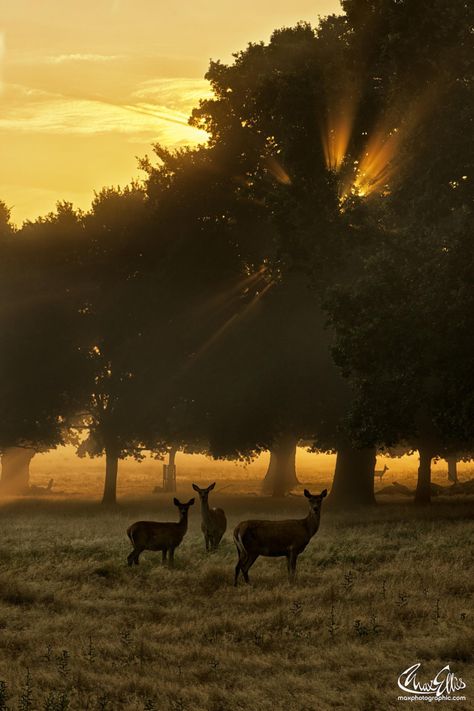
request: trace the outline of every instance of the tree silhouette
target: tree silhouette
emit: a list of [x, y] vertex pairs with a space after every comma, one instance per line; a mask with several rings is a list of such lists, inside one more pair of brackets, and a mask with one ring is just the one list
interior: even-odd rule
[[[82, 235], [80, 218], [68, 203], [58, 204], [57, 211], [33, 223], [26, 223], [20, 231], [9, 229], [9, 234], [3, 236], [0, 243], [1, 263], [0, 287], [2, 291], [1, 327], [2, 335], [2, 366], [0, 380], [0, 417], [2, 422], [0, 445], [4, 451], [11, 447], [22, 447], [28, 450], [48, 449], [64, 443], [64, 428], [67, 417], [80, 407], [84, 393], [84, 353], [81, 347], [80, 330], [80, 306], [84, 297], [77, 278], [82, 266], [80, 258]], [[27, 486], [27, 473], [18, 484], [22, 492]]]
[[396, 166], [389, 167], [390, 188], [379, 211], [380, 238], [359, 276], [339, 290], [331, 309], [339, 337], [337, 360], [357, 384], [358, 400], [352, 414], [352, 427], [362, 441], [385, 444], [406, 440], [421, 453], [416, 502], [424, 503], [430, 500], [430, 467], [432, 458], [456, 449], [471, 449], [472, 433], [468, 421], [472, 407], [470, 382], [463, 356], [471, 329], [465, 265], [470, 265], [472, 249], [466, 239], [472, 204], [472, 183], [468, 180], [474, 154], [472, 139], [472, 86], [473, 66], [469, 28], [473, 18], [471, 7], [441, 2], [414, 21], [412, 8], [403, 3], [377, 3], [345, 2], [356, 35], [376, 26], [376, 69], [384, 104], [392, 107], [391, 123], [404, 137], [397, 147]]
[[[305, 402], [300, 397], [299, 408], [308, 415], [303, 427], [299, 423], [299, 434], [288, 422], [289, 432], [282, 432], [273, 424], [276, 448], [280, 436], [296, 438], [309, 431], [316, 435], [324, 449], [351, 446], [351, 438], [342, 425], [344, 407], [341, 402], [340, 416], [332, 419], [334, 427], [331, 433], [325, 428], [325, 437], [316, 431], [327, 397], [317, 390], [316, 384], [324, 381], [325, 371], [320, 364], [330, 361], [328, 352], [329, 335], [324, 335], [320, 301], [333, 280], [347, 279], [360, 262], [359, 252], [369, 249], [375, 234], [368, 212], [355, 196], [347, 200], [343, 211], [340, 202], [340, 180], [328, 155], [331, 151], [322, 139], [328, 127], [328, 106], [335, 102], [333, 84], [341, 83], [355, 95], [346, 100], [360, 100], [359, 83], [353, 81], [354, 63], [347, 46], [345, 22], [343, 18], [329, 18], [315, 31], [305, 24], [275, 32], [268, 45], [252, 45], [237, 55], [233, 64], [212, 63], [207, 76], [214, 90], [214, 98], [203, 102], [193, 113], [193, 124], [210, 132], [211, 145], [233, 154], [239, 180], [237, 189], [243, 197], [261, 206], [261, 222], [265, 228], [258, 238], [275, 282], [292, 283], [299, 279], [304, 286], [310, 276], [314, 295], [308, 290], [298, 305], [291, 300], [297, 318], [313, 305], [313, 320], [321, 324], [298, 335], [292, 333], [293, 358], [289, 361], [299, 375], [298, 355], [304, 360], [309, 352], [313, 359], [312, 388], [306, 389], [312, 409], [310, 416]], [[363, 473], [366, 486], [359, 495], [367, 501], [373, 501], [373, 469], [374, 457], [372, 452]], [[276, 364], [287, 347], [281, 338], [270, 351]], [[286, 391], [285, 374], [275, 375], [274, 390]], [[334, 378], [336, 400], [344, 392]], [[281, 322], [285, 320], [285, 306], [282, 298]], [[349, 397], [350, 388], [345, 388], [345, 398]], [[264, 299], [271, 300], [271, 290]], [[276, 411], [269, 421], [278, 417]]]

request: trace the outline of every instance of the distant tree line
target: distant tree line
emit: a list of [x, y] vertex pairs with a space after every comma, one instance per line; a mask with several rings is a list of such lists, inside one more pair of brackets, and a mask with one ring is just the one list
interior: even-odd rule
[[214, 93], [194, 110], [190, 122], [208, 132], [208, 145], [174, 152], [154, 145], [154, 156], [140, 161], [147, 179], [122, 189], [109, 187], [97, 194], [88, 213], [59, 202], [55, 212], [15, 229], [6, 205], [0, 204], [0, 283], [1, 297], [0, 448], [22, 447], [45, 450], [75, 441], [80, 455], [106, 456], [104, 503], [115, 502], [118, 461], [150, 451], [160, 456], [177, 447], [225, 458], [249, 459], [266, 450], [272, 452], [264, 490], [280, 496], [296, 485], [295, 452], [298, 441], [318, 451], [338, 452], [331, 500], [344, 506], [374, 502], [373, 472], [376, 452], [398, 445], [420, 453], [417, 502], [429, 502], [432, 459], [474, 450], [474, 290], [473, 193], [474, 133], [473, 43], [474, 5], [443, 0], [421, 4], [400, 0], [342, 0], [343, 15], [324, 18], [315, 29], [306, 24], [274, 32], [269, 43], [251, 44], [228, 65], [212, 61], [207, 76]]

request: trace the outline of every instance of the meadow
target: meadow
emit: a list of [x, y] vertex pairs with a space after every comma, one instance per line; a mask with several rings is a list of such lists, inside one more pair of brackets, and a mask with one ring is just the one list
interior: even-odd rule
[[[232, 587], [236, 556], [231, 534], [234, 524], [248, 517], [292, 517], [307, 514], [303, 496], [276, 501], [251, 495], [231, 495], [224, 492], [213, 500], [227, 510], [229, 527], [219, 552], [206, 556], [200, 527], [199, 504], [191, 509], [189, 531], [177, 553], [175, 570], [162, 567], [160, 554], [145, 552], [138, 567], [126, 567], [130, 544], [124, 530], [136, 519], [176, 520], [170, 494], [123, 501], [112, 511], [88, 500], [45, 499], [4, 501], [1, 509], [0, 590], [0, 710], [21, 711], [319, 711], [334, 709], [377, 711], [399, 708], [397, 679], [401, 671], [421, 661], [423, 678], [429, 679], [446, 664], [467, 683], [467, 701], [447, 704], [461, 711], [472, 707], [474, 632], [472, 623], [474, 503], [468, 500], [436, 500], [430, 508], [419, 510], [405, 501], [382, 502], [373, 511], [346, 516], [323, 509], [321, 528], [299, 560], [297, 582], [287, 583], [285, 559], [259, 559], [251, 571], [252, 586]], [[178, 494], [185, 500], [193, 494], [187, 483]]]

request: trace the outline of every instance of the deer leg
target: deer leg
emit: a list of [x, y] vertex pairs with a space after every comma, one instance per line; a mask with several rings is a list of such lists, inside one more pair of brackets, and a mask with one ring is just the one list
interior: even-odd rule
[[209, 537], [207, 531], [205, 534], [205, 540], [206, 552], [209, 552]]
[[166, 564], [167, 556], [167, 550], [165, 547], [162, 552], [162, 565], [164, 565]]
[[248, 554], [245, 563], [241, 564], [241, 568], [244, 579], [247, 584], [250, 584], [248, 573], [248, 571], [253, 564], [259, 556], [256, 554]]
[[169, 551], [169, 565], [170, 567], [174, 567], [174, 548], [170, 548]]
[[244, 562], [247, 558], [247, 554], [242, 554], [239, 549], [238, 552], [238, 560], [235, 569], [234, 582], [234, 586], [237, 586], [239, 574], [241, 571], [243, 576], [243, 568]]
[[139, 557], [142, 552], [145, 549], [141, 548], [134, 548], [127, 558], [128, 565], [131, 566], [134, 564], [137, 565], [139, 564]]
[[237, 563], [235, 568], [234, 581], [234, 586], [236, 587], [238, 583], [238, 578], [240, 570], [241, 572], [240, 561], [240, 556], [239, 559]]

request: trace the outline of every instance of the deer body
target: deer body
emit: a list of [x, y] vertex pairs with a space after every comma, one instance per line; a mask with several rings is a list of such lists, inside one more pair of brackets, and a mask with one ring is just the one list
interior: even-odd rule
[[202, 518], [201, 529], [204, 535], [206, 551], [216, 551], [227, 527], [227, 521], [223, 509], [219, 508], [210, 508], [208, 499], [210, 491], [214, 490], [215, 482], [206, 488], [201, 488], [193, 483], [193, 488], [199, 495], [201, 503], [201, 514]]
[[375, 470], [374, 473], [374, 478], [378, 477], [380, 481], [381, 481], [386, 471], [388, 471], [389, 468], [385, 465], [383, 470]]
[[131, 525], [127, 530], [127, 534], [134, 548], [127, 558], [128, 565], [139, 565], [139, 556], [144, 550], [157, 551], [162, 551], [162, 562], [165, 563], [169, 553], [169, 560], [171, 567], [174, 563], [174, 551], [181, 543], [187, 531], [188, 523], [188, 511], [190, 506], [194, 503], [194, 499], [183, 505], [179, 500], [175, 498], [174, 503], [179, 510], [180, 517], [178, 522], [166, 522], [138, 521]]
[[326, 489], [319, 495], [311, 495], [309, 491], [305, 489], [304, 494], [308, 500], [310, 510], [307, 516], [302, 519], [277, 521], [261, 520], [250, 520], [239, 523], [234, 532], [234, 541], [236, 545], [239, 558], [235, 570], [234, 585], [237, 585], [239, 573], [243, 575], [245, 582], [249, 583], [248, 571], [259, 556], [278, 557], [286, 556], [287, 560], [288, 575], [291, 582], [295, 578], [297, 558], [304, 550], [319, 528], [322, 499], [328, 494]]

